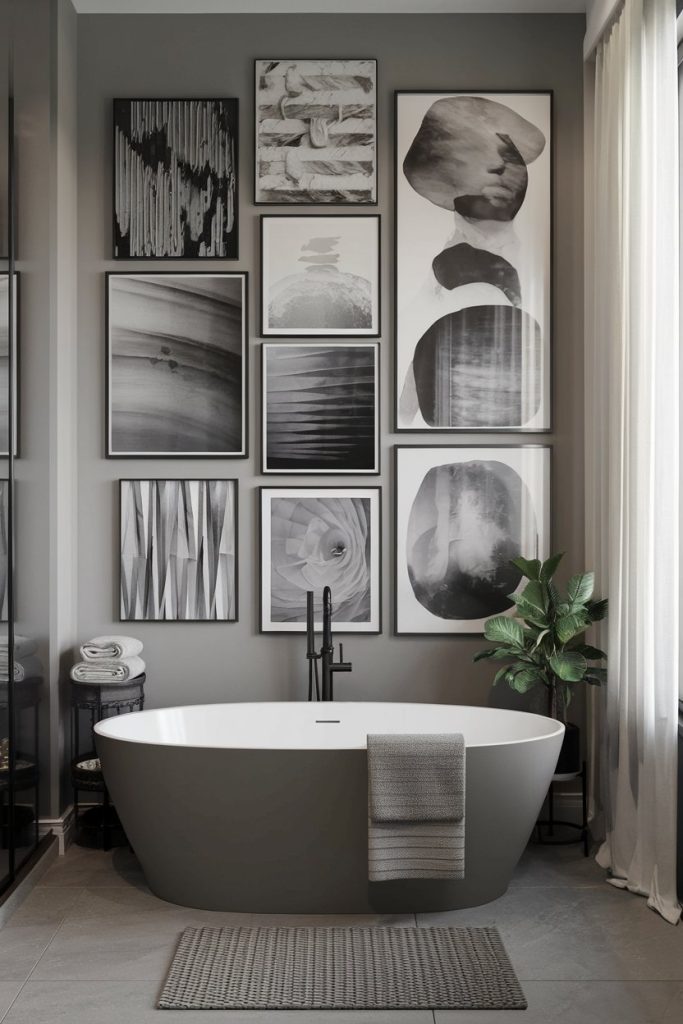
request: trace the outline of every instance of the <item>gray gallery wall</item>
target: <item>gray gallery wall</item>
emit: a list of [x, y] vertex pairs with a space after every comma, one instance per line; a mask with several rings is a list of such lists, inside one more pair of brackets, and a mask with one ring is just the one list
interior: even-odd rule
[[[78, 20], [79, 161], [78, 165], [79, 319], [78, 329], [79, 529], [78, 625], [81, 637], [122, 629], [144, 640], [150, 706], [229, 700], [290, 699], [304, 694], [304, 638], [258, 635], [257, 489], [261, 484], [306, 483], [310, 480], [258, 476], [258, 339], [255, 333], [259, 266], [258, 215], [253, 199], [253, 59], [275, 57], [376, 57], [379, 62], [379, 212], [382, 216], [382, 475], [379, 481], [383, 487], [383, 636], [349, 638], [344, 651], [354, 661], [354, 672], [338, 683], [338, 698], [486, 703], [490, 669], [471, 665], [478, 639], [397, 638], [392, 635], [393, 517], [392, 444], [397, 443], [449, 443], [448, 435], [392, 435], [393, 296], [393, 93], [394, 89], [555, 90], [554, 390], [554, 433], [538, 440], [553, 443], [553, 547], [568, 551], [567, 569], [579, 570], [583, 560], [582, 249], [582, 16], [358, 15], [284, 16], [80, 16]], [[171, 264], [111, 260], [112, 97], [237, 96], [240, 102], [240, 260], [210, 267], [249, 270], [251, 347], [250, 458], [246, 460], [105, 460], [104, 424], [105, 322], [104, 271], [171, 268]], [[125, 476], [228, 476], [240, 479], [240, 621], [236, 624], [118, 624], [118, 479]], [[512, 442], [512, 435], [472, 436], [472, 442]], [[174, 261], [173, 269], [200, 269], [197, 263]], [[468, 436], [454, 436], [454, 443], [466, 443]]]

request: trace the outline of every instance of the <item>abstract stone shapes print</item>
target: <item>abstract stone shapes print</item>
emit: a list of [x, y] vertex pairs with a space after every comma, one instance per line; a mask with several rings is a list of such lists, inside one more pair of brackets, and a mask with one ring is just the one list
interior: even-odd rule
[[448, 290], [474, 283], [488, 283], [501, 290], [508, 300], [515, 306], [521, 305], [521, 287], [518, 273], [514, 266], [507, 260], [501, 256], [484, 249], [477, 248], [465, 242], [448, 246], [432, 260], [432, 268], [436, 279], [441, 286]]
[[541, 330], [536, 321], [521, 309], [505, 305], [484, 305], [464, 308], [441, 317], [426, 331], [417, 344], [413, 359], [413, 370], [417, 403], [424, 420], [430, 427], [451, 429], [510, 428], [533, 419], [540, 405], [542, 388], [541, 370], [542, 356]]
[[433, 615], [446, 620], [479, 620], [505, 611], [513, 605], [508, 596], [518, 587], [522, 575], [509, 561], [520, 554], [523, 529], [526, 537], [535, 527], [535, 515], [527, 486], [515, 470], [500, 461], [474, 461], [440, 465], [428, 470], [421, 483], [410, 511], [406, 542], [406, 554], [409, 580], [416, 599]]
[[453, 96], [438, 99], [429, 108], [403, 162], [403, 170], [408, 181], [419, 194], [441, 208], [459, 213], [469, 220], [512, 221], [523, 203], [528, 183], [527, 165], [539, 156], [545, 145], [545, 137], [537, 127], [507, 106], [487, 98], [471, 96]]

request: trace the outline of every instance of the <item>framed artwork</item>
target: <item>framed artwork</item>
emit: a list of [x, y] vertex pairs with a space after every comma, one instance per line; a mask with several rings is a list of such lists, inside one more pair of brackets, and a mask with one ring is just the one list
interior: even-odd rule
[[425, 446], [395, 447], [396, 510], [395, 627], [396, 634], [427, 635], [482, 634], [486, 619], [513, 609], [509, 595], [518, 590], [523, 578], [509, 560], [518, 556], [546, 559], [550, 552], [550, 447], [541, 445], [501, 446]]
[[107, 456], [112, 457], [247, 457], [247, 385], [248, 351], [246, 273], [107, 273]]
[[[9, 450], [9, 437], [10, 353], [9, 334], [10, 304], [9, 273], [0, 271], [0, 457], [7, 457]], [[17, 457], [19, 452], [18, 429], [19, 425], [18, 352], [17, 335], [19, 288], [19, 276], [16, 272], [13, 276], [12, 303], [13, 307], [12, 342], [12, 380], [14, 435], [13, 456]]]
[[238, 259], [238, 99], [114, 99], [114, 257], [119, 258], [205, 258]]
[[265, 337], [378, 337], [380, 333], [380, 217], [376, 215], [306, 215], [261, 215], [261, 335]]
[[[9, 550], [8, 543], [8, 503], [9, 499], [7, 478], [0, 478], [0, 622], [7, 623], [8, 617]], [[7, 668], [4, 674], [7, 678]]]
[[120, 481], [120, 523], [121, 545], [120, 574], [120, 621], [238, 621], [237, 576], [238, 544], [238, 480], [197, 480], [125, 479]]
[[262, 473], [359, 474], [379, 473], [379, 345], [375, 343], [309, 343], [265, 343], [262, 347]]
[[397, 343], [395, 393], [397, 431], [549, 431], [551, 421], [552, 93], [396, 92], [395, 170], [396, 222], [395, 290]]
[[327, 487], [260, 488], [261, 545], [261, 632], [304, 633], [306, 628], [306, 593], [313, 590], [318, 629], [322, 621], [322, 591], [325, 586], [331, 587], [334, 631], [349, 633], [381, 633], [381, 491], [379, 487]]
[[282, 59], [255, 61], [255, 204], [377, 204], [377, 144], [376, 140], [377, 62], [373, 59]]

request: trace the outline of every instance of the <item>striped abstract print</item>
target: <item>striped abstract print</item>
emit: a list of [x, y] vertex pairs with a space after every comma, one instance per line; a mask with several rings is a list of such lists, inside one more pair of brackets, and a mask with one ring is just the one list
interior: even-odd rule
[[332, 473], [374, 473], [378, 472], [377, 415], [377, 376], [378, 346], [374, 344], [268, 344], [263, 346], [264, 370], [264, 472]]
[[236, 480], [122, 480], [120, 484], [121, 528], [121, 620], [126, 621], [235, 621], [237, 617], [236, 573], [237, 485]]
[[371, 60], [256, 60], [256, 203], [376, 203], [376, 62]]

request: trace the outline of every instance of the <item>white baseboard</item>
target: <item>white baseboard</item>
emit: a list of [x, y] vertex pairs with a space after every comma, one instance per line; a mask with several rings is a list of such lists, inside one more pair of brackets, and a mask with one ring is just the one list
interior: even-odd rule
[[73, 840], [74, 824], [74, 810], [73, 805], [69, 805], [59, 818], [39, 818], [39, 834], [40, 838], [51, 832], [55, 835], [58, 841], [58, 852], [60, 856], [64, 855], [66, 850]]

